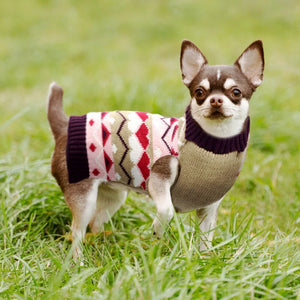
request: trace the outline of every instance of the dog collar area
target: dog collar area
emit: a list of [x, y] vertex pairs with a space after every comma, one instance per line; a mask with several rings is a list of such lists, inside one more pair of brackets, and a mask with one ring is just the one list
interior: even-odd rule
[[186, 122], [185, 138], [186, 140], [194, 143], [200, 147], [206, 150], [215, 154], [226, 154], [232, 152], [243, 152], [246, 148], [248, 143], [248, 139], [250, 130], [250, 116], [245, 120], [244, 129], [240, 134], [231, 137], [225, 138], [221, 138], [213, 136], [204, 131], [202, 127], [193, 119], [189, 105], [186, 110], [185, 114]]

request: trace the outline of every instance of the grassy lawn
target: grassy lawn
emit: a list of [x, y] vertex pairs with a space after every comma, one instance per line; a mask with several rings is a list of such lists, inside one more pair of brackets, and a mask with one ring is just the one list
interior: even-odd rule
[[[0, 2], [0, 187], [1, 203], [0, 226], [0, 298], [7, 299], [280, 299], [300, 299], [300, 101], [300, 5], [298, 0], [201, 1], [115, 1], [26, 0]], [[196, 219], [194, 214], [177, 215], [163, 238], [159, 240], [152, 236], [151, 225], [155, 212], [153, 202], [132, 193], [123, 208], [119, 210], [105, 229], [107, 233], [88, 238], [84, 248], [86, 261], [84, 266], [74, 265], [71, 258], [71, 245], [67, 238], [71, 221], [71, 215], [55, 182], [50, 173], [50, 157], [54, 144], [45, 114], [48, 85], [54, 79], [65, 89], [64, 107], [68, 114], [83, 114], [87, 112], [119, 109], [148, 111], [171, 116], [181, 116], [189, 100], [188, 91], [181, 82], [179, 63], [180, 43], [185, 38], [195, 41], [212, 65], [232, 63], [253, 40], [263, 39], [266, 62], [265, 81], [251, 99], [251, 139], [246, 161], [238, 180], [223, 202], [218, 215], [218, 222], [212, 251], [204, 253], [199, 251], [199, 232], [185, 232], [183, 224], [195, 225]]]

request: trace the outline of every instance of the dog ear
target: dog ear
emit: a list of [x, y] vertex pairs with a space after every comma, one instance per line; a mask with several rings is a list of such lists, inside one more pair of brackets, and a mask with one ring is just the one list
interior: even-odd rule
[[188, 86], [199, 72], [203, 65], [207, 63], [207, 61], [205, 57], [197, 47], [196, 45], [195, 45], [191, 42], [187, 40], [183, 40], [181, 47], [180, 64], [182, 73], [182, 77], [183, 83], [187, 86]]
[[262, 41], [258, 40], [257, 40], [250, 45], [241, 55], [236, 61], [235, 64], [239, 67], [243, 74], [244, 74], [254, 87], [258, 87], [262, 82], [263, 81], [264, 61], [264, 57], [263, 46]]

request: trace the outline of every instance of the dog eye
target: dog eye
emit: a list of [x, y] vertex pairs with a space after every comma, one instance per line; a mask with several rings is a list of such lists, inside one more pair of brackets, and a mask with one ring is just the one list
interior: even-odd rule
[[241, 91], [237, 88], [234, 88], [231, 92], [232, 97], [236, 99], [240, 99], [242, 95]]
[[204, 88], [200, 87], [202, 88], [198, 88], [195, 92], [195, 95], [197, 99], [202, 100], [204, 99], [206, 95], [206, 90], [205, 92]]
[[203, 88], [201, 87], [197, 89], [196, 88], [195, 94], [195, 98], [197, 102], [198, 105], [202, 105], [203, 104], [205, 100], [207, 95], [207, 91]]

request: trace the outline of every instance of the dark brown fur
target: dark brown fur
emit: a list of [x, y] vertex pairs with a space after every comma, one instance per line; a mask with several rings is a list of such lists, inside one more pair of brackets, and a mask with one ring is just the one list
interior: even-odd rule
[[[232, 66], [216, 66], [204, 65], [200, 72], [194, 79], [189, 86], [189, 90], [192, 98], [195, 97], [195, 91], [199, 88], [199, 84], [203, 79], [207, 78], [210, 83], [210, 86], [214, 88], [210, 90], [207, 96], [214, 92], [219, 92], [226, 95], [231, 100], [231, 96], [230, 91], [224, 90], [224, 84], [227, 78], [232, 78], [237, 84], [241, 90], [244, 98], [250, 99], [254, 91], [249, 84], [248, 80], [243, 74], [238, 67], [234, 65]], [[218, 69], [220, 69], [221, 73], [219, 80], [215, 75]]]
[[170, 159], [171, 161], [172, 157], [173, 156], [169, 155], [161, 158], [154, 163], [152, 167], [151, 172], [159, 174], [162, 178], [163, 179], [169, 179], [171, 176]]

